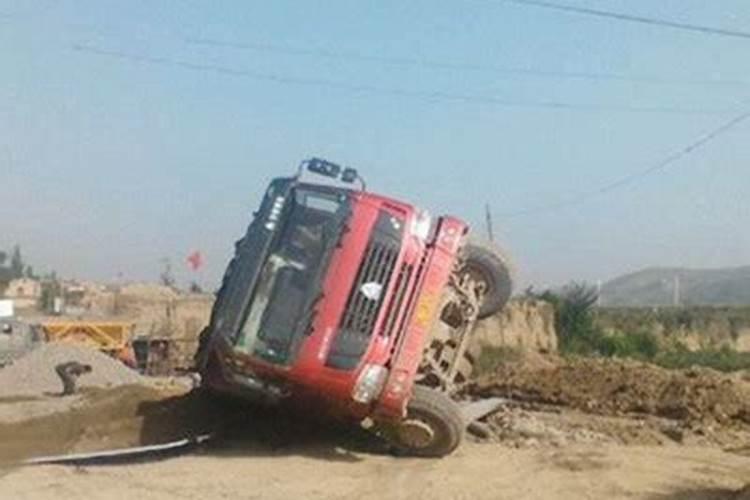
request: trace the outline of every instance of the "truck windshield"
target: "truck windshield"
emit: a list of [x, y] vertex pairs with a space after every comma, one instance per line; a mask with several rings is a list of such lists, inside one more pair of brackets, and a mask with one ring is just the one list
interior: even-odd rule
[[339, 192], [316, 191], [306, 188], [296, 187], [287, 201], [280, 222], [280, 230], [263, 265], [252, 300], [247, 312], [235, 348], [274, 363], [283, 364], [291, 362], [296, 349], [309, 326], [317, 300], [321, 294], [320, 285], [331, 251], [338, 241], [349, 210], [346, 195]]

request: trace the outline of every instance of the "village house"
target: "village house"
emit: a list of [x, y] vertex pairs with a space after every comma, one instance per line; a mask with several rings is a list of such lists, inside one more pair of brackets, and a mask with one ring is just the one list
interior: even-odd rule
[[12, 300], [16, 309], [31, 309], [36, 307], [41, 297], [42, 289], [41, 284], [38, 280], [30, 278], [19, 278], [10, 281], [5, 290], [4, 295], [6, 299]]

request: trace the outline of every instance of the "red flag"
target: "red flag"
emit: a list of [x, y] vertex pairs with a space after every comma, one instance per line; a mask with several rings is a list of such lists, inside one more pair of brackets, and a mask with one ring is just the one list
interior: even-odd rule
[[195, 251], [188, 255], [186, 260], [189, 266], [192, 271], [197, 271], [203, 266], [204, 262], [204, 257], [200, 251]]

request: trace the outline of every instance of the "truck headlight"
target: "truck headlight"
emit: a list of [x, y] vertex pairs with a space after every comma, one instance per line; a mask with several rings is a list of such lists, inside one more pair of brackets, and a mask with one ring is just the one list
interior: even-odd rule
[[389, 372], [387, 368], [376, 365], [366, 365], [363, 369], [356, 383], [352, 393], [353, 400], [360, 403], [369, 403], [379, 396], [385, 384]]

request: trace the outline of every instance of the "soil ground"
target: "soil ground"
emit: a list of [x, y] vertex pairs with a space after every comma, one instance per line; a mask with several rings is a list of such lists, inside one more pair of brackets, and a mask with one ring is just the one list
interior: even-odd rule
[[18, 500], [38, 500], [50, 498], [79, 498], [96, 499], [139, 498], [145, 500], [228, 498], [237, 499], [284, 499], [295, 498], [318, 499], [354, 498], [371, 499], [389, 498], [418, 499], [452, 498], [481, 499], [597, 499], [714, 500], [747, 499], [738, 492], [750, 472], [750, 459], [712, 449], [685, 447], [654, 447], [578, 445], [561, 449], [530, 449], [518, 450], [493, 445], [468, 443], [452, 456], [439, 460], [406, 459], [351, 451], [324, 442], [278, 448], [265, 446], [221, 448], [157, 462], [113, 466], [81, 467], [45, 466], [13, 470], [0, 480], [3, 495]]
[[[122, 385], [108, 388], [90, 388], [62, 407], [58, 396], [41, 394], [36, 397], [57, 401], [54, 412], [23, 419], [0, 420], [0, 490], [3, 498], [38, 500], [49, 498], [140, 498], [144, 499], [265, 498], [544, 498], [567, 499], [591, 498], [696, 499], [750, 500], [750, 420], [748, 382], [705, 370], [673, 372], [635, 363], [603, 361], [568, 361], [552, 358], [540, 362], [521, 362], [503, 367], [467, 388], [466, 397], [490, 395], [510, 398], [504, 409], [486, 420], [489, 437], [469, 440], [452, 456], [437, 460], [393, 457], [385, 443], [358, 428], [281, 410], [265, 410], [222, 404], [177, 384]], [[180, 456], [114, 464], [20, 467], [18, 461], [32, 456], [106, 449], [163, 442], [207, 432], [216, 433], [214, 441]], [[9, 415], [27, 408], [29, 396], [7, 396], [0, 401]]]

